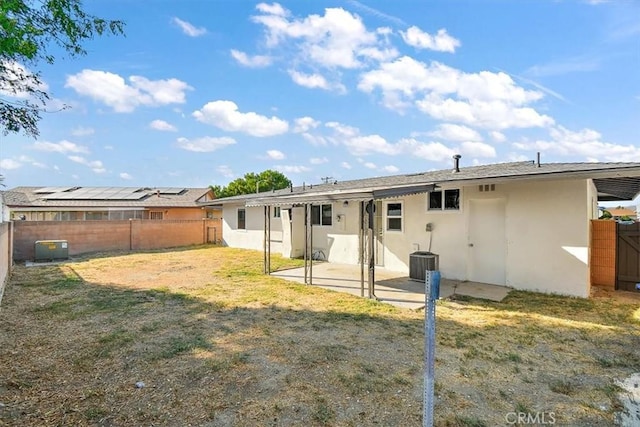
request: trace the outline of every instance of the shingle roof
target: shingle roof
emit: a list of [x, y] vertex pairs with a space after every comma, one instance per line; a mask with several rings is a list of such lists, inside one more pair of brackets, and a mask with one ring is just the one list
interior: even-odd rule
[[[326, 184], [299, 186], [291, 188], [256, 194], [250, 194], [218, 199], [206, 204], [224, 204], [244, 201], [248, 204], [267, 204], [278, 199], [286, 199], [293, 202], [297, 198], [308, 200], [310, 195], [329, 196], [341, 193], [364, 193], [376, 190], [404, 187], [409, 189], [413, 186], [422, 186], [430, 184], [441, 185], [448, 183], [468, 184], [475, 181], [494, 182], [509, 180], [581, 178], [592, 178], [598, 187], [599, 182], [608, 188], [606, 192], [612, 199], [618, 198], [625, 199], [632, 198], [640, 192], [640, 163], [543, 163], [539, 165], [532, 161], [503, 163], [466, 167], [460, 167], [459, 172], [455, 172], [451, 169], [431, 171], [420, 173], [370, 178], [346, 181], [337, 181]], [[616, 182], [621, 183], [617, 187]]]
[[[203, 205], [197, 201], [209, 192], [210, 188], [186, 188], [179, 194], [158, 194], [157, 189], [133, 187], [120, 187], [124, 194], [128, 192], [124, 190], [139, 191], [143, 192], [138, 200], [119, 200], [75, 199], [72, 192], [63, 199], [50, 199], [52, 193], [37, 194], [37, 190], [41, 191], [47, 187], [17, 187], [10, 190], [2, 192], [5, 204], [10, 207], [41, 207], [62, 208], [67, 207], [71, 208], [94, 207], [136, 207], [140, 208], [155, 207], [162, 208], [179, 207], [199, 207]], [[98, 190], [105, 187], [81, 187], [86, 190], [90, 188]]]

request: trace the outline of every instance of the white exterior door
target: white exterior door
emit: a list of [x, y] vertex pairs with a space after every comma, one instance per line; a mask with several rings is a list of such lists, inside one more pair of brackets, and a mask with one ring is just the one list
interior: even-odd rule
[[505, 218], [505, 199], [470, 199], [469, 204], [468, 254], [467, 273], [468, 280], [476, 282], [500, 285], [506, 285], [506, 241]]

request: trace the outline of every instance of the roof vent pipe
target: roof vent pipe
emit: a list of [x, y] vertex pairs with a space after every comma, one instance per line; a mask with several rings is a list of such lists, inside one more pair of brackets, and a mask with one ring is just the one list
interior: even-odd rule
[[453, 172], [456, 173], [460, 172], [459, 165], [459, 161], [462, 156], [459, 154], [457, 154], [453, 156], [454, 162], [454, 167]]
[[537, 160], [536, 164], [538, 168], [539, 167], [541, 166], [541, 161], [540, 163], [541, 156], [540, 152], [537, 152]]
[[290, 192], [293, 192], [293, 184], [294, 183], [290, 182], [290, 187], [289, 185], [290, 189]]

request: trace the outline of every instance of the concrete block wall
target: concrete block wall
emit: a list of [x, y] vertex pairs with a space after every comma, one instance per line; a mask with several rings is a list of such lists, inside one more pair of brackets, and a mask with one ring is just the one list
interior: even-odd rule
[[617, 241], [616, 226], [616, 222], [611, 220], [591, 220], [590, 265], [590, 271], [591, 285], [601, 287], [605, 289], [614, 290], [616, 282], [616, 247]]
[[13, 256], [15, 260], [33, 260], [35, 253], [35, 242], [39, 240], [68, 240], [69, 256], [86, 253], [123, 250], [127, 251], [159, 249], [207, 243], [212, 242], [213, 237], [212, 228], [217, 229], [217, 239], [221, 239], [222, 228], [220, 219], [199, 219], [197, 220], [134, 220], [112, 221], [18, 221], [14, 222], [13, 244]]
[[12, 252], [12, 222], [0, 222], [0, 303], [1, 303], [4, 290], [10, 274], [13, 261]]

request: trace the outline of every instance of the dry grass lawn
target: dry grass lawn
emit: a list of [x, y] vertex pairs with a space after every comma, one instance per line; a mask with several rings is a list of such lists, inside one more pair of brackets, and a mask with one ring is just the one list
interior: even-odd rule
[[[422, 414], [423, 311], [417, 312], [262, 275], [262, 253], [218, 247], [199, 247], [173, 251], [97, 256], [55, 266], [16, 267], [0, 308], [0, 425], [15, 426], [93, 425], [98, 426], [324, 426], [420, 426]], [[513, 412], [553, 414], [557, 425], [610, 426], [618, 408], [616, 380], [640, 371], [640, 300], [630, 293], [627, 297], [605, 295], [586, 300], [513, 291], [505, 301], [498, 303], [470, 299], [440, 300], [437, 308], [436, 423], [443, 426], [491, 426], [508, 424], [504, 417]], [[273, 257], [275, 267], [299, 266], [300, 262]]]

